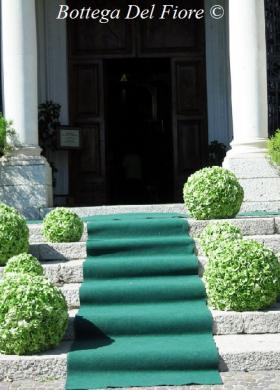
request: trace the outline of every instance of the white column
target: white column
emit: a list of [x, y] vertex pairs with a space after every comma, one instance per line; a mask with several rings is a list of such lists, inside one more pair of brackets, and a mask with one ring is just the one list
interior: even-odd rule
[[40, 155], [40, 149], [38, 146], [38, 110], [37, 73], [37, 46], [35, 4], [35, 0], [2, 0], [2, 48], [3, 70], [3, 83], [4, 113], [6, 118], [12, 120], [20, 142], [22, 146], [20, 153], [27, 155]]
[[265, 153], [265, 143], [268, 136], [267, 81], [266, 54], [265, 23], [265, 19], [264, 0], [229, 0], [230, 57], [232, 100], [233, 128], [233, 141], [231, 144], [232, 150], [229, 152], [228, 157], [241, 155], [244, 153]]
[[0, 201], [14, 206], [30, 218], [38, 219], [40, 208], [52, 206], [52, 176], [50, 167], [45, 158], [40, 156], [41, 150], [38, 144], [38, 95], [37, 66], [37, 45], [35, 0], [2, 0], [2, 51], [3, 71], [2, 75], [4, 112], [6, 118], [12, 121], [18, 137], [19, 142], [16, 149], [10, 156], [6, 156], [0, 159]]
[[245, 196], [242, 211], [254, 211], [258, 210], [277, 211], [280, 207], [280, 180], [279, 173], [269, 162], [266, 155], [266, 143], [268, 136], [267, 72], [266, 58], [265, 15], [264, 0], [229, 0], [230, 57], [233, 125], [233, 141], [230, 145], [232, 149], [228, 152], [223, 165], [235, 173], [244, 189]]

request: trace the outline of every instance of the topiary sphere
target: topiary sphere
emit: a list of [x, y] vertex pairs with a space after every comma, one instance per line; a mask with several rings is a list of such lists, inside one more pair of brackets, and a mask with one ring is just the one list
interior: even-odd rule
[[195, 218], [201, 220], [225, 218], [234, 218], [239, 211], [244, 197], [244, 192], [235, 175], [228, 170], [220, 167], [203, 168], [192, 175], [191, 175], [185, 185], [184, 184], [183, 195], [185, 204], [191, 215]]
[[66, 330], [68, 318], [67, 305], [64, 297], [60, 290], [51, 284], [48, 280], [41, 276], [33, 276], [26, 274], [19, 274], [4, 278], [0, 283], [0, 294], [1, 298], [0, 305], [0, 352], [4, 354], [11, 354], [22, 355], [39, 353], [49, 349], [53, 348], [59, 344]]
[[29, 254], [24, 253], [13, 257], [9, 259], [4, 270], [4, 276], [9, 275], [10, 273], [17, 274], [15, 273], [20, 273], [29, 274], [35, 276], [42, 276], [44, 272], [43, 268], [38, 259]]
[[210, 222], [203, 230], [199, 238], [199, 242], [202, 248], [205, 255], [209, 257], [216, 251], [218, 250], [219, 246], [223, 243], [228, 242], [239, 239], [242, 239], [242, 235], [241, 230], [237, 227], [227, 222]]
[[28, 252], [29, 248], [29, 230], [27, 224], [25, 220], [17, 210], [4, 204], [0, 204], [0, 265], [5, 265], [8, 259], [12, 257], [21, 253]]
[[277, 258], [273, 252], [262, 244], [253, 240], [235, 240], [223, 244], [219, 253], [215, 252], [215, 256], [211, 260], [206, 266], [204, 276], [208, 298], [209, 305], [218, 310], [251, 311], [262, 309], [276, 302], [280, 289], [280, 266]]
[[61, 207], [63, 208], [57, 208], [52, 211], [44, 218], [43, 225], [43, 233], [46, 239], [51, 242], [73, 242], [80, 241], [83, 233], [84, 227], [83, 222], [80, 217], [69, 209]]

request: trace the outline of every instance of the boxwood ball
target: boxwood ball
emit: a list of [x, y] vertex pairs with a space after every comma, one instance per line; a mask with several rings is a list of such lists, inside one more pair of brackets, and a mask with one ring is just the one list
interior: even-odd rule
[[11, 274], [27, 274], [37, 276], [42, 276], [43, 274], [43, 268], [38, 259], [32, 256], [31, 254], [24, 253], [13, 257], [9, 259], [4, 269], [3, 275], [5, 276]]
[[262, 244], [253, 240], [235, 240], [221, 244], [218, 252], [216, 251], [207, 264], [205, 268], [204, 277], [209, 305], [214, 308], [220, 310], [247, 311], [252, 311], [261, 309], [267, 307], [276, 302], [280, 289], [280, 266], [276, 255]]
[[44, 218], [43, 223], [43, 233], [47, 241], [56, 243], [63, 242], [75, 242], [80, 240], [82, 236], [84, 228], [83, 222], [79, 216], [75, 213], [69, 209], [61, 207], [53, 210]]
[[1, 298], [0, 305], [0, 353], [5, 354], [22, 355], [39, 353], [52, 348], [58, 345], [62, 339], [66, 329], [68, 320], [67, 304], [63, 295], [59, 289], [51, 284], [48, 280], [41, 276], [34, 276], [26, 274], [18, 274], [4, 278], [0, 283], [0, 294]]
[[210, 222], [203, 230], [199, 237], [199, 242], [205, 255], [209, 257], [215, 252], [216, 252], [223, 243], [238, 239], [242, 239], [243, 237], [240, 228], [237, 227], [228, 222], [220, 222], [214, 221], [216, 222]]
[[244, 192], [235, 175], [228, 170], [220, 167], [203, 168], [192, 175], [191, 175], [185, 185], [184, 184], [183, 195], [185, 204], [192, 217], [201, 220], [231, 218], [235, 217], [239, 211], [243, 201], [244, 196]]
[[8, 206], [4, 204], [0, 204], [0, 264], [1, 266], [5, 265], [9, 258], [19, 254], [28, 252], [29, 248], [29, 230], [27, 224], [25, 220], [21, 215], [15, 208]]

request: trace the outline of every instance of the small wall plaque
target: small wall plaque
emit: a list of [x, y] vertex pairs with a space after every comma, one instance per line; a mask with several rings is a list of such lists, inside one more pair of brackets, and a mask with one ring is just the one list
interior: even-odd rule
[[59, 128], [58, 137], [58, 148], [61, 149], [79, 149], [81, 148], [81, 144], [80, 129], [75, 127], [70, 127], [64, 126], [66, 127], [61, 127]]

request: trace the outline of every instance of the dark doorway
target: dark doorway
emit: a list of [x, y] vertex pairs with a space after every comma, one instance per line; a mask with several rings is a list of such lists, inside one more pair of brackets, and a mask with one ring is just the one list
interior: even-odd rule
[[[82, 149], [70, 153], [70, 197], [73, 205], [103, 205], [127, 203], [132, 204], [182, 202], [182, 188], [189, 175], [204, 166], [207, 160], [207, 147], [208, 143], [205, 56], [204, 35], [204, 20], [181, 20], [170, 18], [163, 21], [156, 17], [152, 19], [140, 19], [129, 21], [122, 18], [105, 23], [82, 19], [68, 20], [69, 86], [69, 108], [71, 125], [81, 128]], [[82, 0], [78, 6], [105, 8], [111, 9], [116, 7], [116, 0]], [[173, 0], [174, 6], [181, 8], [203, 8], [203, 0]], [[136, 3], [143, 7], [152, 7], [155, 2], [148, 0], [137, 0]], [[128, 6], [127, 0], [119, 0], [117, 7], [126, 10]], [[69, 8], [77, 9], [77, 0], [68, 0]], [[161, 9], [158, 2], [157, 13]]]
[[164, 203], [173, 201], [173, 182], [172, 178], [173, 162], [172, 131], [171, 78], [170, 59], [134, 59], [118, 60], [114, 59], [104, 61], [105, 99], [105, 124], [107, 131], [106, 137], [108, 190], [111, 204], [127, 204]]

